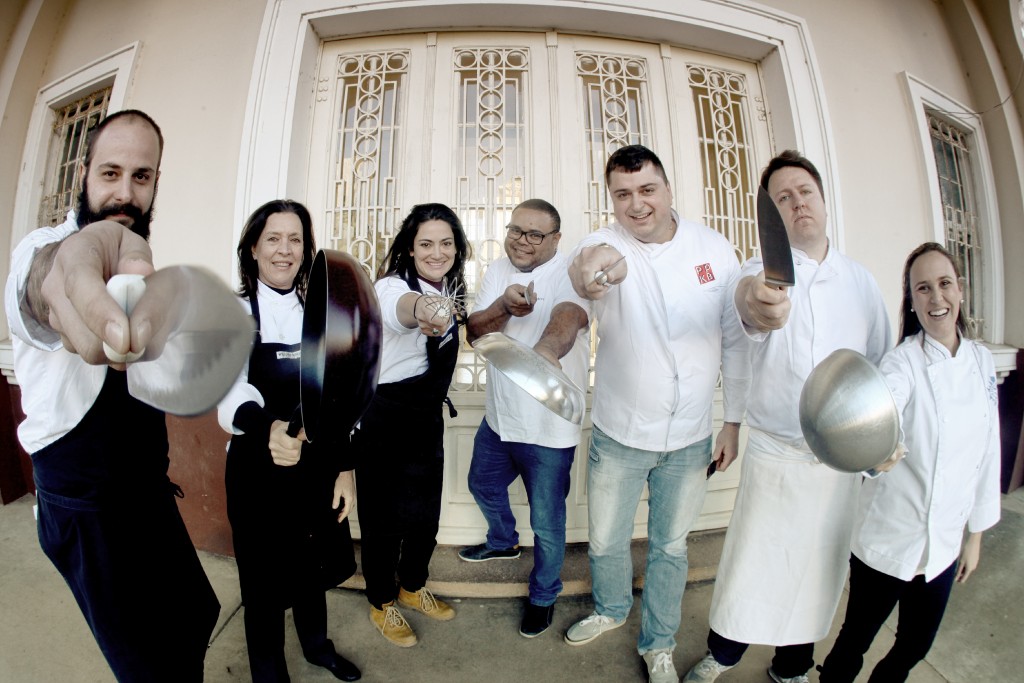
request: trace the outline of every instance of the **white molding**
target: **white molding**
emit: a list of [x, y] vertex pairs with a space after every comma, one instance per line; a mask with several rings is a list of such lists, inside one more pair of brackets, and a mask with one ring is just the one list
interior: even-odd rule
[[17, 379], [14, 374], [13, 357], [13, 351], [11, 339], [0, 341], [0, 371], [7, 379], [9, 384], [18, 384]]
[[140, 45], [139, 41], [133, 42], [90, 63], [44, 86], [37, 95], [29, 124], [15, 198], [12, 225], [11, 245], [17, 244], [27, 233], [38, 226], [37, 216], [44, 183], [45, 163], [50, 137], [47, 133], [52, 117], [52, 111], [100, 88], [113, 85], [107, 111], [113, 112], [123, 108]]
[[930, 108], [972, 136], [974, 143], [971, 149], [978, 212], [984, 233], [985, 268], [983, 274], [983, 289], [985, 305], [982, 313], [986, 323], [985, 339], [995, 344], [1003, 343], [1005, 300], [1000, 218], [990, 155], [984, 128], [979, 118], [972, 114], [971, 108], [940, 91], [916, 76], [904, 71], [901, 75], [910, 101], [911, 113], [919, 138], [920, 157], [924, 167], [929, 203], [925, 214], [932, 216], [932, 240], [944, 245], [946, 240], [940, 188], [925, 107]]

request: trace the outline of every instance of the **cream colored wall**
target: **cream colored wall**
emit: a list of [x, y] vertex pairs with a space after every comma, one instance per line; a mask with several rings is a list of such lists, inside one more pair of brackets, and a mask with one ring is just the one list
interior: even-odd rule
[[907, 71], [961, 102], [971, 102], [962, 70], [939, 9], [932, 1], [859, 0], [855, 2], [822, 2], [815, 0], [772, 0], [770, 4], [807, 20], [826, 92], [839, 170], [845, 226], [845, 252], [866, 265], [878, 279], [895, 327], [900, 295], [900, 277], [905, 257], [920, 242], [933, 239], [934, 228], [917, 130], [900, 73]]
[[157, 267], [177, 262], [205, 265], [229, 282], [234, 267], [231, 223], [241, 130], [251, 70], [265, 5], [251, 0], [178, 0], [174, 2], [148, 0], [126, 3], [119, 0], [79, 0], [70, 6], [55, 40], [40, 86], [132, 41], [142, 42], [126, 105], [149, 112], [163, 129], [165, 145], [152, 240]]

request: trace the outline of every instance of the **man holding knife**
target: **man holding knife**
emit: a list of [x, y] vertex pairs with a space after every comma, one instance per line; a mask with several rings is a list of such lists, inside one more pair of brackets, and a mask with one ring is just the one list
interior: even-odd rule
[[[595, 612], [569, 628], [564, 638], [569, 645], [582, 645], [625, 622], [633, 602], [630, 545], [636, 510], [645, 484], [649, 485], [648, 549], [638, 650], [645, 662], [651, 683], [675, 683], [678, 679], [672, 659], [688, 568], [686, 538], [701, 509], [706, 489], [706, 471], [713, 458], [727, 464], [737, 455], [739, 425], [749, 384], [748, 344], [729, 296], [739, 276], [739, 264], [729, 240], [707, 227], [683, 220], [671, 209], [672, 191], [660, 159], [648, 148], [635, 144], [615, 151], [607, 161], [605, 177], [617, 221], [583, 238], [574, 255], [569, 275], [578, 294], [592, 300], [599, 333], [592, 415], [593, 425], [588, 466], [589, 551]], [[712, 399], [721, 372], [725, 398], [725, 424], [712, 448]]]
[[121, 358], [143, 349], [157, 324], [136, 319], [131, 327], [123, 309], [106, 293], [106, 279], [117, 273], [149, 274], [154, 270], [147, 241], [163, 143], [158, 126], [144, 112], [129, 110], [110, 115], [92, 131], [87, 146], [78, 206], [61, 226], [33, 231], [16, 247], [4, 297], [26, 418], [18, 428], [19, 440], [32, 457], [37, 497], [40, 545], [69, 585], [103, 653], [119, 681], [202, 681], [205, 651], [220, 609], [178, 511], [175, 498], [181, 491], [167, 479], [168, 449], [165, 414], [129, 396], [123, 364], [108, 363], [108, 356]]
[[753, 382], [747, 407], [749, 433], [738, 493], [717, 575], [711, 609], [708, 654], [682, 679], [688, 683], [712, 681], [738, 663], [749, 643], [777, 646], [769, 675], [777, 683], [807, 683], [806, 673], [813, 665], [813, 643], [828, 634], [846, 575], [858, 475], [839, 472], [817, 462], [804, 440], [799, 422], [799, 400], [804, 381], [816, 364], [838, 348], [851, 348], [877, 364], [892, 342], [889, 321], [879, 289], [868, 271], [830, 246], [826, 233], [827, 219], [821, 176], [812, 163], [794, 150], [787, 150], [772, 159], [761, 175], [761, 185], [781, 214], [792, 253], [796, 284], [790, 289], [764, 283], [772, 248], [762, 244], [764, 259], [754, 258], [745, 263], [734, 296], [735, 305], [754, 347], [752, 354]]

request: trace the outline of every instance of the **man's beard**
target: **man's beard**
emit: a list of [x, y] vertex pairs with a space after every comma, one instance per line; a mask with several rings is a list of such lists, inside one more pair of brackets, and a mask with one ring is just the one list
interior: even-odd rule
[[81, 190], [78, 196], [76, 211], [77, 224], [81, 227], [103, 220], [107, 220], [110, 216], [125, 215], [133, 221], [130, 230], [148, 241], [150, 234], [150, 225], [153, 214], [153, 206], [151, 205], [149, 210], [143, 213], [139, 208], [129, 203], [119, 203], [109, 204], [94, 212], [89, 208], [87, 182], [83, 177]]

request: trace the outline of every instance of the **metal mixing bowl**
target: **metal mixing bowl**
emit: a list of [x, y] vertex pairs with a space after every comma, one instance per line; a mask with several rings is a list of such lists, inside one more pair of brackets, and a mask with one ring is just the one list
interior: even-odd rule
[[847, 349], [839, 349], [831, 354], [815, 367], [806, 380], [801, 395], [799, 409], [801, 428], [809, 447], [821, 462], [842, 472], [861, 472], [878, 466], [891, 456], [899, 441], [899, 415], [893, 398], [880, 371], [860, 353]]
[[500, 332], [493, 332], [481, 336], [472, 343], [473, 349], [510, 380], [551, 411], [574, 424], [581, 424], [585, 408], [585, 392], [557, 367], [553, 365], [528, 346]]

